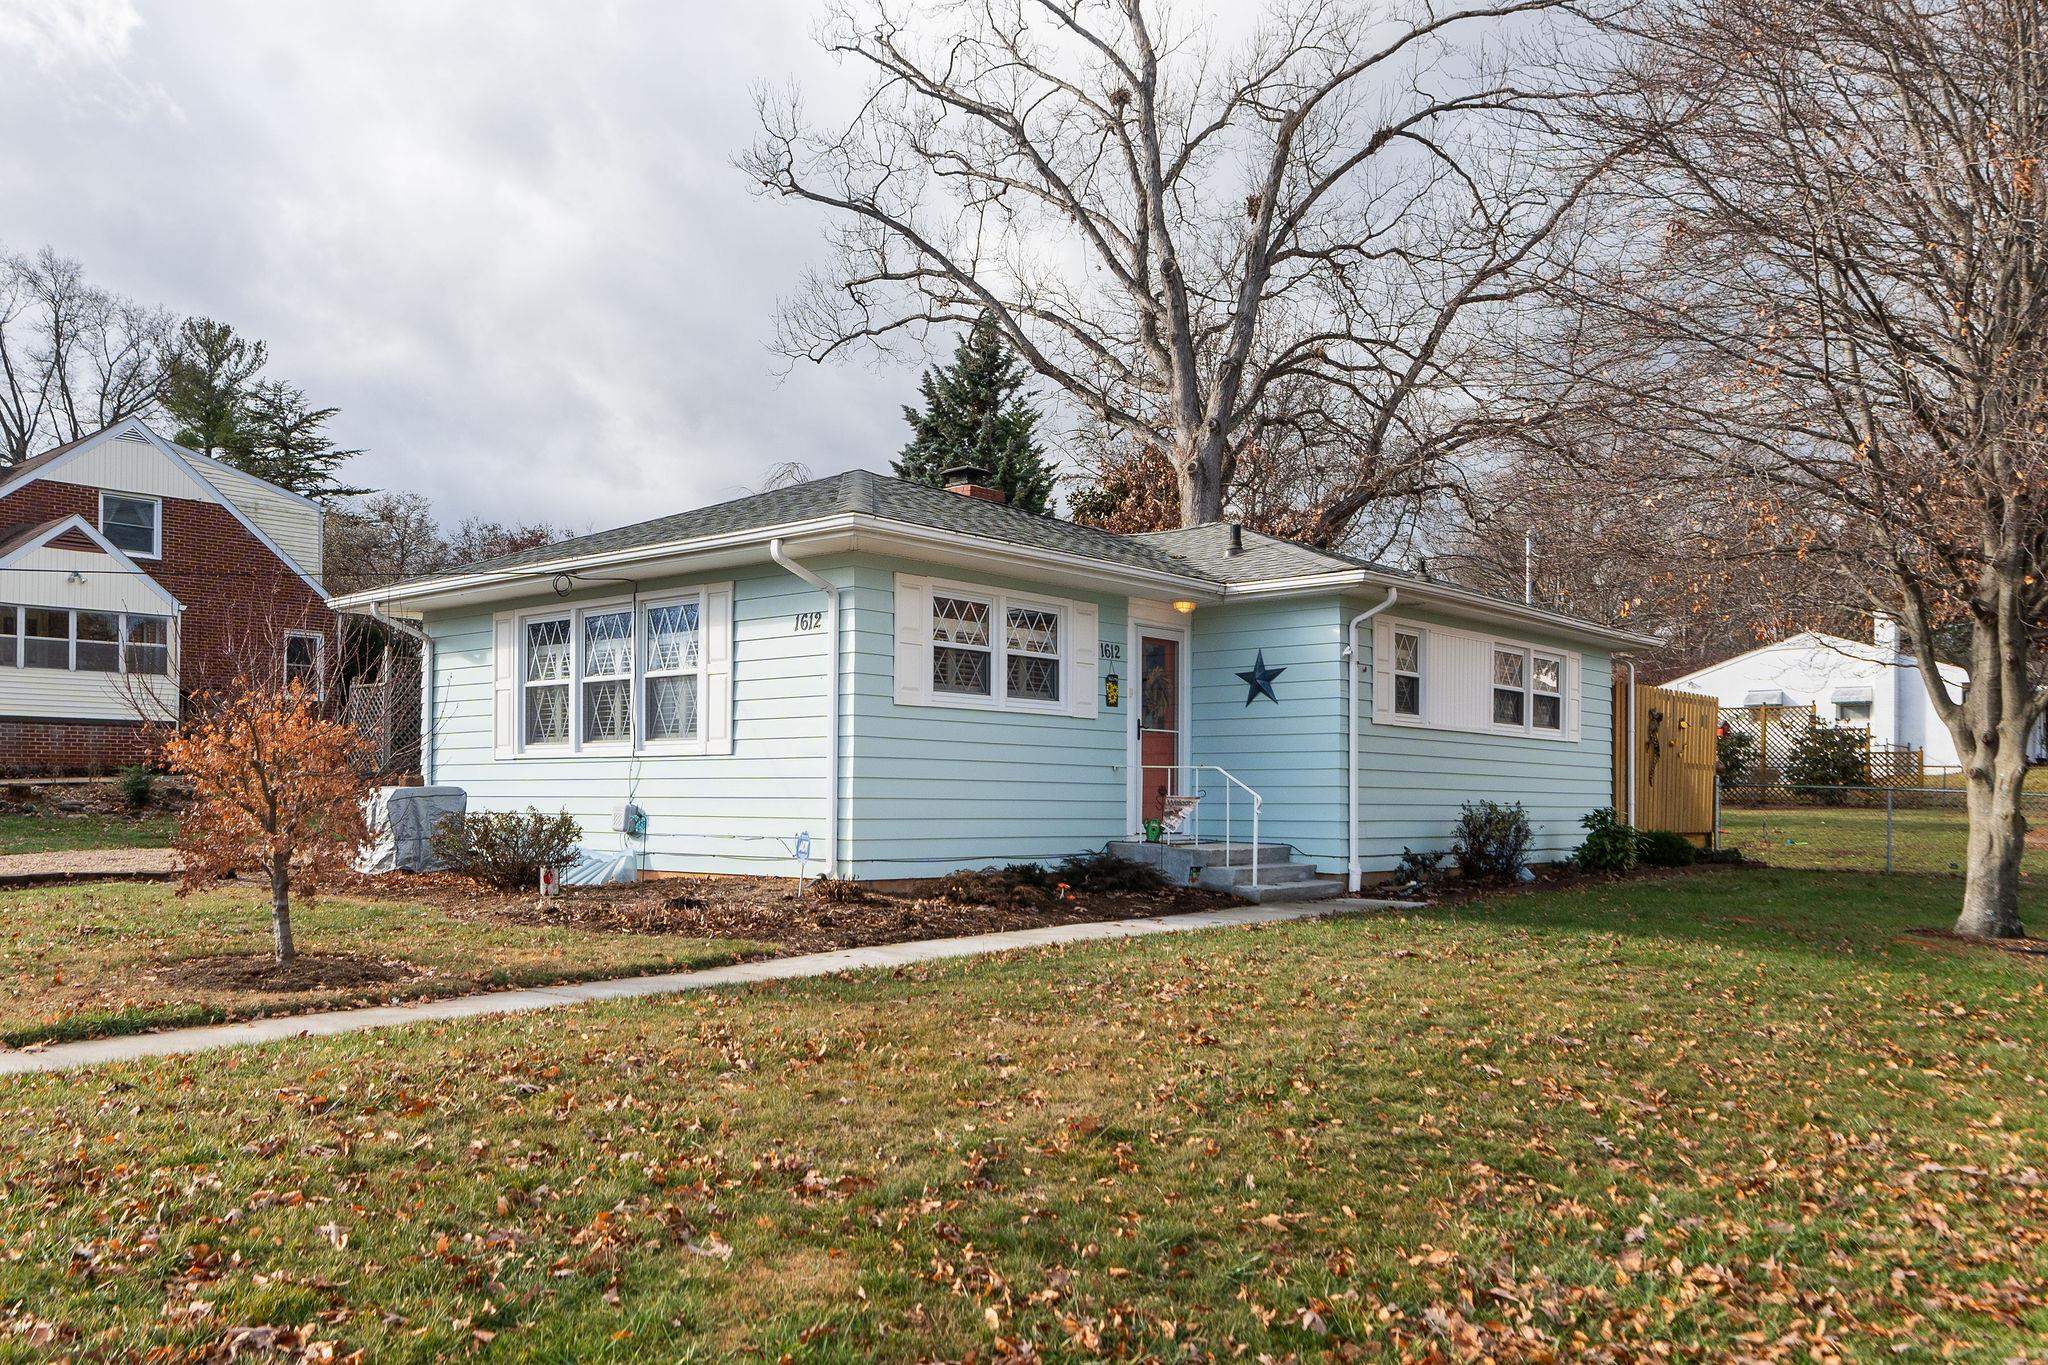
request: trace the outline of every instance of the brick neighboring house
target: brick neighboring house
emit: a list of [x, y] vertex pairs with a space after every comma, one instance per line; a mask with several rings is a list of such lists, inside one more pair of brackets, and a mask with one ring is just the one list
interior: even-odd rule
[[177, 445], [133, 418], [0, 472], [0, 773], [25, 774], [103, 772], [145, 756], [148, 722], [176, 722], [194, 694], [225, 685], [243, 671], [324, 684], [336, 652], [336, 621], [319, 582], [324, 548], [323, 514], [318, 503]]

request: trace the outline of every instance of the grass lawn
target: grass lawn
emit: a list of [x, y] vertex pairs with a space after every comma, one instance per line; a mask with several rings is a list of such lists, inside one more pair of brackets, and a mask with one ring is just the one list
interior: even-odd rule
[[[432, 907], [395, 901], [325, 898], [293, 912], [296, 940], [313, 984], [283, 991], [252, 988], [237, 977], [236, 965], [202, 962], [223, 954], [264, 954], [270, 945], [267, 892], [239, 884], [179, 899], [168, 884], [103, 882], [0, 892], [0, 1042], [15, 1047], [32, 1041], [98, 1036], [361, 1003], [460, 994], [475, 990], [718, 965], [769, 946], [732, 940], [513, 924], [485, 917], [464, 920]], [[344, 954], [358, 961], [323, 967], [318, 958]]]
[[80, 814], [39, 813], [0, 815], [0, 855], [110, 848], [162, 847], [171, 844], [176, 824], [175, 818], [167, 815], [135, 818], [98, 813]]
[[322, 1341], [373, 1359], [807, 1357], [1187, 1357], [1324, 1354], [1638, 1358], [1668, 1339], [1681, 1357], [2006, 1358], [2041, 1349], [2048, 1313], [2048, 964], [1899, 935], [1950, 920], [1956, 888], [1948, 879], [1717, 870], [1689, 877], [1252, 931], [1224, 931], [325, 1040], [0, 1083], [0, 1338], [82, 1355], [211, 1352]]
[[[1886, 814], [1882, 808], [1796, 807], [1763, 809], [1723, 809], [1724, 844], [1776, 867], [1882, 871], [1885, 864]], [[1953, 808], [1895, 810], [1893, 827], [1894, 867], [1901, 871], [1961, 875], [1967, 839], [1967, 818], [1959, 805]], [[2048, 872], [2048, 849], [2028, 849], [2022, 867], [2029, 876]], [[2038, 824], [2048, 811], [2029, 812]]]

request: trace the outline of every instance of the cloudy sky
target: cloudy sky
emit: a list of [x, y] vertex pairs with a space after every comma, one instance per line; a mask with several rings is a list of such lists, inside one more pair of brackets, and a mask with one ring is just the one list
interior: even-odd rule
[[369, 452], [350, 473], [358, 483], [423, 490], [443, 512], [602, 527], [746, 492], [773, 463], [798, 459], [819, 473], [885, 465], [903, 439], [899, 405], [914, 394], [916, 364], [786, 368], [768, 349], [775, 303], [821, 253], [821, 219], [800, 206], [754, 198], [730, 160], [752, 137], [751, 85], [794, 78], [829, 104], [848, 79], [809, 40], [819, 0], [501, 4], [470, 0], [0, 0], [0, 247], [52, 247], [83, 262], [94, 282], [179, 312], [217, 317], [270, 344], [271, 371], [342, 410], [337, 436]]

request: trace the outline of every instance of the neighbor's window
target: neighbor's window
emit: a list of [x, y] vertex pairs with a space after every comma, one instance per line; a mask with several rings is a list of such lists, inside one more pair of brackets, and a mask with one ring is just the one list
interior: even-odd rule
[[1056, 611], [1035, 607], [1010, 607], [1007, 612], [1006, 651], [1006, 676], [1007, 696], [1013, 700], [1056, 703], [1060, 698], [1059, 657], [1059, 616]]
[[573, 657], [569, 616], [527, 622], [525, 629], [525, 658], [523, 711], [525, 743], [530, 746], [562, 745], [569, 743]]
[[19, 655], [19, 609], [11, 605], [0, 605], [0, 666], [13, 666], [17, 664]]
[[1836, 718], [1838, 723], [1868, 726], [1873, 718], [1874, 702], [1866, 700], [1861, 701], [1845, 701], [1836, 703]]
[[1561, 658], [1534, 653], [1531, 666], [1531, 717], [1534, 728], [1562, 731], [1563, 726], [1563, 683], [1565, 664]]
[[934, 693], [987, 697], [993, 695], [990, 622], [992, 611], [990, 602], [936, 593], [932, 599], [932, 682]]
[[81, 611], [76, 614], [77, 639], [74, 667], [78, 671], [118, 672], [120, 667], [119, 616], [115, 613]]
[[70, 665], [70, 612], [61, 609], [26, 608], [23, 613], [23, 664], [28, 667], [55, 669], [68, 669]]
[[296, 682], [309, 693], [320, 694], [323, 686], [323, 636], [310, 632], [289, 632], [283, 640], [283, 681], [286, 686]]
[[100, 504], [100, 531], [111, 543], [130, 555], [153, 558], [161, 555], [161, 501], [155, 498], [103, 492]]
[[632, 732], [633, 619], [630, 610], [587, 612], [583, 618], [583, 739], [585, 743], [631, 742]]
[[701, 653], [700, 605], [697, 601], [652, 606], [645, 611], [646, 657], [644, 673], [645, 703], [645, 737], [650, 741], [688, 739], [697, 735], [699, 728]]
[[1422, 638], [1419, 633], [1395, 629], [1393, 633], [1393, 649], [1392, 672], [1394, 683], [1393, 711], [1395, 715], [1417, 717], [1422, 716]]
[[124, 671], [132, 674], [167, 676], [169, 672], [169, 621], [167, 617], [132, 615], [124, 619]]
[[1493, 656], [1492, 718], [1496, 725], [1524, 727], [1527, 710], [1526, 699], [1527, 658], [1522, 652], [1494, 649]]

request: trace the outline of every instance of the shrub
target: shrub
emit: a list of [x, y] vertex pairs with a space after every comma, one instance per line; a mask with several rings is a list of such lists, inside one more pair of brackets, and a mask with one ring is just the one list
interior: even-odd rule
[[363, 808], [369, 785], [359, 766], [364, 744], [355, 729], [320, 715], [318, 696], [296, 682], [281, 690], [240, 681], [224, 694], [200, 697], [195, 718], [163, 746], [163, 759], [169, 771], [192, 781], [192, 804], [181, 820], [177, 838], [182, 893], [250, 868], [260, 868], [270, 887], [274, 957], [282, 965], [295, 956], [289, 902], [350, 873], [352, 860], [368, 838]]
[[1432, 882], [1440, 872], [1443, 855], [1439, 852], [1420, 852], [1404, 846], [1394, 874], [1395, 885], [1408, 885], [1425, 886]]
[[1449, 853], [1462, 875], [1469, 879], [1511, 879], [1525, 866], [1528, 849], [1533, 841], [1533, 831], [1522, 805], [1482, 801], [1464, 804]]
[[121, 768], [117, 776], [116, 787], [131, 811], [140, 811], [148, 807], [152, 799], [156, 776], [145, 766], [138, 763]]
[[[1859, 728], [1816, 723], [1810, 726], [1794, 740], [1786, 768], [1787, 781], [1796, 786], [1827, 787], [1865, 786], [1868, 778], [1866, 759], [1867, 733]], [[1816, 800], [1829, 805], [1841, 804], [1849, 794], [1841, 790], [1811, 792]]]
[[1716, 771], [1726, 783], [1741, 780], [1754, 780], [1758, 756], [1757, 737], [1751, 733], [1740, 731], [1724, 731], [1717, 737], [1716, 754]]
[[1624, 872], [1636, 866], [1639, 854], [1638, 834], [1613, 807], [1603, 807], [1587, 813], [1580, 822], [1587, 831], [1587, 837], [1573, 855], [1573, 863], [1582, 870], [1593, 872]]
[[1145, 894], [1167, 890], [1168, 882], [1156, 868], [1122, 859], [1106, 851], [1099, 851], [1070, 855], [1062, 860], [1053, 873], [1055, 882], [1065, 882], [1072, 892], [1103, 894], [1123, 892]]
[[509, 891], [537, 890], [541, 870], [566, 868], [576, 860], [580, 827], [565, 811], [550, 816], [530, 807], [526, 812], [470, 813], [443, 817], [430, 840], [434, 853], [452, 869], [498, 889]]
[[1636, 840], [1636, 858], [1642, 865], [1653, 867], [1684, 867], [1693, 865], [1698, 859], [1699, 850], [1691, 841], [1676, 832], [1665, 830], [1637, 831]]

